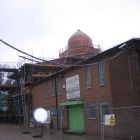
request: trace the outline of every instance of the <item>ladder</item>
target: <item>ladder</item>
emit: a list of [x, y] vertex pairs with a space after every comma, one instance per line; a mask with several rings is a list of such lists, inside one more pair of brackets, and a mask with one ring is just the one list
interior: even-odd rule
[[24, 123], [24, 127], [27, 128], [29, 127], [29, 118], [27, 110], [27, 106], [26, 101], [24, 90], [25, 84], [25, 78], [26, 74], [25, 69], [25, 65], [24, 67], [24, 72], [21, 72], [20, 81], [20, 91], [21, 103], [22, 107], [23, 111], [22, 109], [23, 113]]

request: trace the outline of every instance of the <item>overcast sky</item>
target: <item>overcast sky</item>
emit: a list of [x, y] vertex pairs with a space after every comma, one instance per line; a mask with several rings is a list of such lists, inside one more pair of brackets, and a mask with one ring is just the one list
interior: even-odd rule
[[[90, 36], [94, 44], [99, 44], [103, 50], [105, 50], [134, 37], [140, 37], [140, 0], [0, 0], [0, 39], [1, 39], [18, 48], [26, 52], [39, 57], [45, 57], [46, 59], [58, 57], [59, 52], [62, 48], [66, 47], [69, 37], [79, 29]], [[4, 45], [5, 44], [0, 43], [0, 62], [15, 62], [19, 61], [19, 55], [23, 55], [11, 49]]]

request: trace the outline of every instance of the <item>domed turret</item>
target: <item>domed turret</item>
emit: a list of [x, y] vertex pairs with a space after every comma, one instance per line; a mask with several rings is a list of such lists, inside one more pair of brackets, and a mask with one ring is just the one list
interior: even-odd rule
[[98, 48], [94, 48], [91, 38], [87, 35], [81, 31], [79, 30], [78, 30], [69, 38], [68, 42], [67, 47], [64, 51], [63, 49], [59, 54], [60, 59], [61, 58], [68, 57], [83, 58], [87, 58], [96, 54], [100, 52], [100, 49]]
[[93, 47], [92, 41], [90, 37], [81, 31], [80, 30], [76, 30], [78, 31], [76, 32], [69, 38], [68, 43], [68, 49], [70, 49], [80, 47]]

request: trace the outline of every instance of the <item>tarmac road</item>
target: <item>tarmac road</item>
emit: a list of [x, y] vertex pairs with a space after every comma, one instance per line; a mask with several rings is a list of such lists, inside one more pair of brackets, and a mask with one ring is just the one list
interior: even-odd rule
[[25, 134], [21, 133], [25, 130], [24, 129], [18, 126], [11, 124], [1, 124], [0, 122], [0, 140], [94, 140], [92, 137], [88, 137], [84, 135], [72, 135], [56, 133], [44, 133], [43, 137], [34, 137], [32, 136], [34, 135], [32, 131], [30, 134]]

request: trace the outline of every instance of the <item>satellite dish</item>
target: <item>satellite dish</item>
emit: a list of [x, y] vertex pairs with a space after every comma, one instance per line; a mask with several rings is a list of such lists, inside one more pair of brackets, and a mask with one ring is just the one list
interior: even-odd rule
[[34, 118], [37, 122], [44, 123], [48, 123], [50, 119], [50, 111], [48, 111], [43, 108], [39, 108], [35, 109], [35, 111], [33, 113]]

